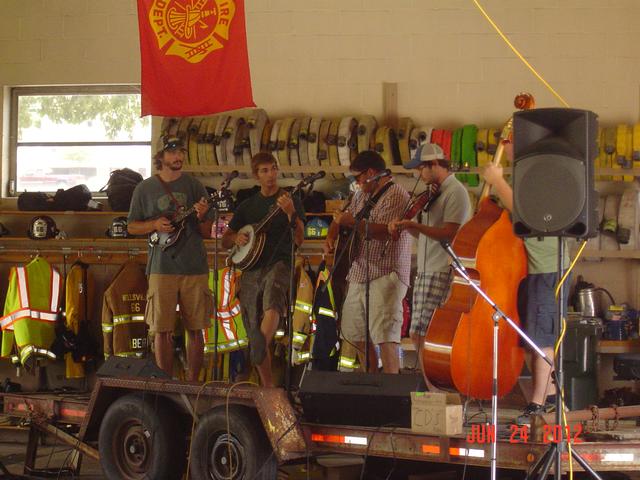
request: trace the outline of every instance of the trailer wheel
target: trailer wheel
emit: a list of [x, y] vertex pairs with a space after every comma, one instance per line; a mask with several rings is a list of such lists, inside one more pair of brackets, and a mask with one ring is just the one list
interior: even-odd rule
[[177, 424], [175, 413], [162, 400], [144, 399], [136, 395], [127, 395], [115, 401], [108, 409], [101, 423], [99, 434], [99, 450], [101, 462], [104, 473], [109, 480], [133, 480], [152, 479], [179, 480], [184, 470], [185, 448], [185, 438]]
[[200, 419], [191, 442], [191, 478], [198, 480], [274, 480], [277, 475], [277, 461], [262, 427], [260, 419], [253, 409], [232, 405], [229, 409], [229, 433], [227, 429], [226, 411], [224, 407], [209, 411]]

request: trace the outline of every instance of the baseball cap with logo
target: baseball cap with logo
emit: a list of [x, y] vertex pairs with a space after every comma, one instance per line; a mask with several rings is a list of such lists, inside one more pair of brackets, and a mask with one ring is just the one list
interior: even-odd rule
[[419, 167], [422, 163], [429, 162], [434, 162], [438, 160], [447, 160], [442, 149], [439, 145], [430, 143], [423, 143], [417, 150], [412, 160], [404, 165], [404, 168], [411, 169]]

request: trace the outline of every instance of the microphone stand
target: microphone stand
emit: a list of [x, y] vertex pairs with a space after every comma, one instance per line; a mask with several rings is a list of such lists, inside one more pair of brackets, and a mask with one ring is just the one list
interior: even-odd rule
[[[214, 237], [213, 272], [213, 308], [214, 346], [212, 367], [213, 369], [213, 381], [219, 381], [218, 368], [218, 336], [219, 332], [218, 317], [218, 303], [219, 299], [218, 290], [218, 272], [219, 268], [218, 255], [218, 227], [220, 208], [220, 203], [227, 201], [229, 196], [228, 186], [231, 180], [225, 179], [216, 193], [216, 198], [213, 203], [214, 215], [213, 225]], [[228, 211], [228, 207], [223, 210]]]
[[[295, 235], [297, 224], [298, 214], [295, 208], [294, 202], [294, 212], [289, 222], [289, 227], [291, 238], [290, 263], [289, 282], [289, 296], [288, 300], [289, 306], [287, 313], [287, 334], [288, 338], [287, 353], [288, 360], [285, 372], [285, 389], [291, 396], [292, 376], [292, 372], [294, 360], [293, 356], [294, 352], [293, 345], [293, 319], [295, 311], [295, 255], [296, 250]], [[304, 180], [297, 185], [291, 193], [292, 201], [296, 194], [300, 194], [302, 188], [306, 185]]]

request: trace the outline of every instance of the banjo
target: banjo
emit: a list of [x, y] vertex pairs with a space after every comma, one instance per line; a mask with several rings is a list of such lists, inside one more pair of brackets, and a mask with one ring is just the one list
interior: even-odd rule
[[[236, 268], [243, 270], [253, 267], [260, 257], [263, 251], [266, 239], [266, 233], [262, 231], [276, 215], [283, 210], [275, 204], [270, 211], [259, 223], [246, 225], [239, 229], [237, 234], [247, 234], [249, 238], [248, 242], [243, 246], [239, 246], [236, 244], [230, 249], [227, 264], [231, 264]], [[302, 179], [302, 181], [296, 186], [291, 195], [303, 187], [308, 185], [325, 176], [325, 171], [320, 171]], [[280, 188], [279, 193], [285, 191]]]
[[271, 210], [259, 223], [246, 225], [239, 229], [238, 234], [247, 234], [249, 238], [248, 242], [242, 246], [236, 244], [230, 249], [227, 263], [231, 263], [234, 267], [241, 270], [245, 270], [253, 267], [260, 257], [263, 251], [266, 239], [266, 234], [263, 230], [268, 224], [281, 210], [277, 205], [274, 205]]

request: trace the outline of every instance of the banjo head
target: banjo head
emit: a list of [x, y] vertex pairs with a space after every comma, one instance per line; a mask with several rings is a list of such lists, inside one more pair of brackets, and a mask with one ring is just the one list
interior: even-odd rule
[[253, 225], [246, 225], [238, 231], [238, 234], [245, 233], [249, 236], [249, 241], [245, 245], [241, 246], [234, 246], [231, 252], [230, 258], [233, 264], [237, 265], [243, 262], [247, 257], [252, 250], [255, 242], [255, 233]]

